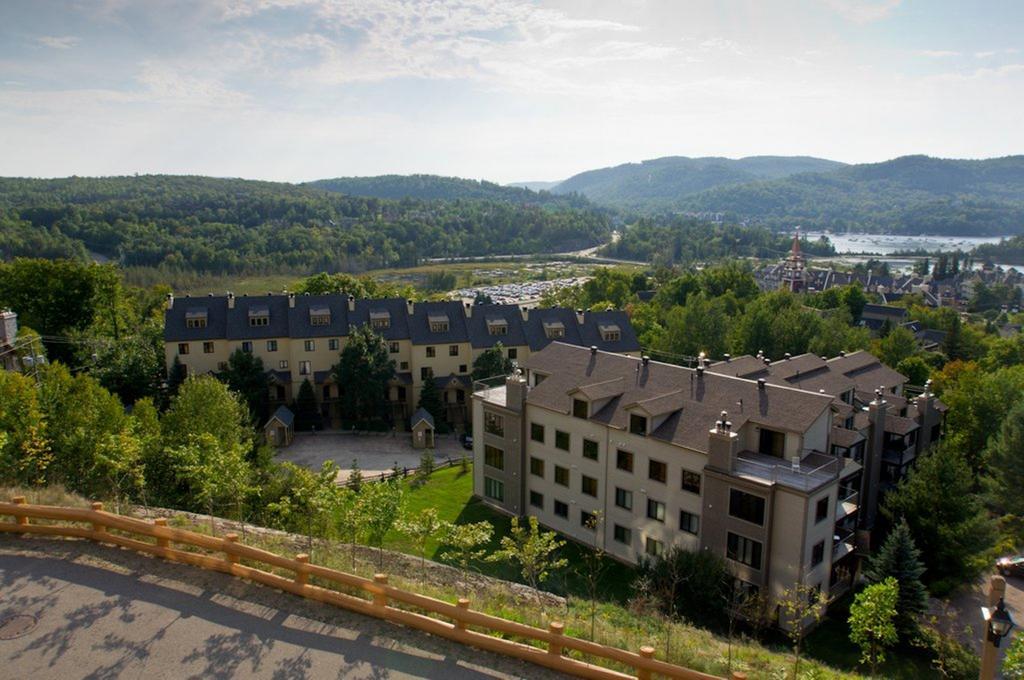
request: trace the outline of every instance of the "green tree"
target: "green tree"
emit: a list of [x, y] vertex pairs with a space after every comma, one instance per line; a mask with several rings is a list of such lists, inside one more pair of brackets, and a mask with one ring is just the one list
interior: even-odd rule
[[994, 528], [973, 488], [973, 477], [962, 453], [947, 444], [943, 444], [920, 457], [908, 476], [886, 495], [882, 512], [895, 523], [905, 520], [927, 566], [926, 578], [934, 591], [941, 591], [975, 575], [981, 566], [979, 555], [993, 544]]
[[441, 519], [436, 508], [428, 507], [405, 518], [398, 523], [398, 529], [412, 540], [416, 551], [421, 559], [421, 575], [424, 571], [427, 548], [430, 541], [438, 539], [449, 529], [450, 523]]
[[898, 611], [899, 587], [895, 578], [890, 577], [881, 582], [868, 586], [856, 596], [850, 608], [849, 626], [851, 630], [849, 639], [862, 649], [861, 662], [870, 666], [872, 676], [876, 675], [878, 665], [885, 661], [885, 649], [895, 644], [899, 638], [895, 621]]
[[428, 376], [422, 383], [417, 407], [424, 409], [432, 415], [438, 432], [443, 432], [447, 431], [444, 405], [442, 401], [441, 394], [433, 378]]
[[362, 525], [361, 529], [369, 545], [374, 546], [378, 549], [378, 568], [383, 569], [383, 545], [385, 537], [395, 525], [401, 515], [402, 505], [404, 498], [402, 489], [396, 479], [369, 484], [365, 484], [360, 492], [358, 502], [360, 506], [359, 514]]
[[894, 369], [903, 361], [915, 355], [919, 349], [917, 341], [913, 333], [904, 327], [900, 326], [895, 328], [877, 343], [876, 354], [881, 361]]
[[665, 324], [667, 350], [673, 353], [696, 357], [700, 352], [705, 352], [710, 357], [720, 357], [726, 352], [726, 339], [729, 327], [729, 317], [723, 300], [719, 298], [710, 298], [705, 292], [701, 291], [689, 296], [685, 306], [672, 308], [667, 314]]
[[802, 584], [797, 584], [784, 590], [778, 602], [781, 619], [784, 619], [786, 626], [785, 631], [793, 644], [794, 656], [794, 678], [800, 677], [799, 669], [801, 658], [802, 644], [807, 633], [811, 629], [820, 621], [825, 612], [827, 604], [827, 599], [820, 588]]
[[384, 419], [388, 412], [388, 384], [395, 372], [395, 363], [389, 356], [387, 344], [368, 324], [354, 328], [350, 333], [348, 342], [342, 351], [339, 363], [333, 367], [334, 378], [342, 388], [340, 398], [342, 417], [357, 423], [368, 423]]
[[1008, 680], [1024, 680], [1024, 635], [1018, 633], [1014, 637], [1006, 652], [1001, 669], [1002, 677]]
[[551, 572], [566, 567], [569, 560], [555, 557], [555, 553], [566, 544], [563, 540], [559, 540], [555, 532], [540, 530], [536, 516], [529, 516], [527, 526], [521, 526], [517, 517], [512, 517], [509, 535], [501, 537], [500, 548], [488, 557], [488, 561], [517, 563], [520, 567], [522, 577], [535, 589], [550, 576]]
[[336, 499], [333, 510], [336, 529], [339, 536], [349, 543], [352, 568], [355, 569], [356, 563], [356, 543], [362, 523], [362, 511], [364, 506], [360, 502], [361, 488], [351, 487], [338, 487]]
[[907, 377], [909, 384], [914, 385], [923, 386], [930, 376], [931, 368], [925, 360], [919, 356], [910, 356], [900, 361], [895, 367], [897, 371]]
[[201, 434], [211, 434], [223, 448], [239, 446], [247, 448], [251, 445], [252, 433], [250, 428], [247, 408], [240, 398], [225, 385], [211, 376], [189, 376], [161, 421], [165, 447], [188, 443], [190, 436]]
[[177, 395], [180, 388], [188, 376], [187, 370], [180, 360], [180, 357], [176, 354], [168, 371], [167, 380], [167, 394], [168, 398], [172, 398]]
[[295, 419], [295, 429], [301, 431], [309, 431], [314, 429], [320, 420], [315, 394], [312, 384], [308, 379], [304, 379], [300, 387], [298, 395], [293, 404]]
[[251, 417], [254, 422], [262, 424], [268, 419], [269, 381], [262, 359], [253, 353], [237, 349], [229, 356], [226, 369], [217, 376], [227, 384], [230, 389], [243, 398], [247, 405]]
[[97, 378], [103, 387], [119, 396], [124, 404], [131, 404], [143, 397], [157, 396], [165, 374], [164, 354], [162, 336], [162, 326], [156, 323], [146, 323], [139, 332], [118, 339], [108, 338], [93, 339], [83, 346], [91, 353], [95, 352], [95, 360], [90, 357], [80, 357], [80, 363], [89, 367], [90, 374]]
[[472, 375], [472, 380], [481, 380], [498, 376], [508, 376], [512, 370], [512, 361], [506, 357], [503, 344], [499, 341], [492, 347], [481, 353], [473, 362]]
[[53, 457], [46, 434], [43, 412], [40, 407], [35, 383], [29, 378], [18, 373], [0, 370], [0, 432], [5, 433], [4, 441], [0, 446], [0, 477], [13, 483], [31, 485], [45, 484]]
[[997, 433], [989, 440], [984, 457], [987, 462], [987, 475], [984, 479], [990, 505], [1002, 512], [1018, 516], [1024, 515], [1024, 496], [1020, 493], [1024, 485], [1024, 399], [1020, 399], [1012, 408], [1002, 422]]
[[468, 570], [473, 563], [483, 559], [487, 553], [485, 545], [490, 542], [493, 532], [493, 525], [487, 521], [452, 525], [444, 537], [445, 551], [441, 554], [444, 560], [453, 562], [458, 565], [462, 572], [465, 581], [468, 574]]
[[864, 575], [870, 583], [880, 583], [892, 577], [899, 586], [899, 596], [895, 623], [901, 635], [906, 639], [910, 639], [918, 632], [918, 622], [928, 610], [928, 593], [921, 579], [925, 570], [909, 527], [905, 522], [900, 522], [893, 529], [878, 552], [870, 560]]
[[185, 444], [165, 448], [164, 453], [167, 465], [173, 473], [178, 486], [178, 495], [175, 506], [188, 510], [216, 515], [240, 517], [238, 511], [245, 496], [250, 490], [251, 469], [246, 459], [246, 449], [240, 444], [225, 445], [209, 432], [191, 435]]

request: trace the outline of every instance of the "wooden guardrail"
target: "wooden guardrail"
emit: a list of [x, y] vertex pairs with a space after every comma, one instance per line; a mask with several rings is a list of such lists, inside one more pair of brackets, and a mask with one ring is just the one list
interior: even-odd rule
[[[14, 522], [0, 522], [0, 532], [84, 538], [243, 578], [290, 593], [424, 631], [474, 647], [514, 657], [578, 677], [600, 680], [619, 680], [633, 676], [566, 656], [567, 649], [634, 668], [638, 679], [649, 679], [655, 675], [681, 680], [719, 680], [714, 676], [655, 659], [653, 647], [645, 646], [633, 652], [565, 635], [563, 623], [552, 622], [547, 630], [511, 621], [470, 609], [470, 601], [462, 597], [454, 604], [389, 586], [386, 574], [376, 574], [372, 580], [310, 563], [306, 553], [290, 558], [240, 543], [236, 533], [215, 537], [167, 526], [166, 519], [140, 520], [104, 511], [102, 503], [93, 503], [91, 509], [26, 504], [24, 497], [14, 497], [10, 503], [0, 503], [0, 516], [14, 517]], [[310, 583], [312, 577], [370, 595], [369, 600]], [[241, 559], [293, 572], [291, 578], [242, 564]], [[492, 635], [496, 633], [538, 643], [544, 648]], [[70, 525], [32, 523], [30, 519], [74, 523]], [[176, 544], [206, 551], [194, 552], [175, 548]], [[154, 539], [152, 543], [123, 533]], [[742, 673], [733, 673], [734, 680], [745, 678]], [[417, 611], [400, 608], [399, 603]]]

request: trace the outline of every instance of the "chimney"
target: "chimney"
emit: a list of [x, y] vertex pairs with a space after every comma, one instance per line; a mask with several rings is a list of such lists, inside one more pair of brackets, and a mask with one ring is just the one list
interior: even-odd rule
[[522, 307], [521, 310], [521, 314], [523, 321], [527, 321], [529, 317], [529, 311], [528, 307]]
[[739, 450], [739, 435], [731, 430], [732, 424], [728, 419], [727, 411], [722, 411], [720, 418], [709, 432], [708, 453], [708, 465], [729, 472], [733, 472], [735, 460]]
[[235, 295], [231, 292], [227, 292], [227, 301], [228, 309], [234, 309], [235, 305]]
[[349, 312], [355, 312], [356, 301], [354, 296], [350, 295], [347, 298], [347, 307]]
[[511, 375], [506, 378], [506, 408], [512, 411], [519, 413], [523, 412], [528, 390], [527, 383], [520, 369], [516, 368]]
[[696, 368], [696, 374], [698, 378], [702, 378], [704, 373], [704, 368], [702, 364], [703, 363], [698, 363], [698, 364]]
[[173, 309], [174, 301], [174, 297], [173, 293], [168, 293], [166, 297], [166, 308], [169, 310]]
[[470, 303], [464, 303], [466, 319], [467, 318], [471, 318], [472, 316], [472, 304]]
[[863, 483], [866, 499], [863, 509], [864, 526], [868, 529], [872, 528], [877, 517], [878, 509], [880, 479], [885, 438], [885, 423], [887, 414], [888, 404], [882, 397], [881, 390], [876, 390], [876, 397], [868, 406], [869, 426], [867, 434], [867, 446], [865, 460], [866, 477]]
[[289, 308], [294, 308], [296, 299], [294, 293], [288, 293], [288, 302]]
[[942, 415], [935, 407], [935, 396], [931, 390], [932, 380], [927, 380], [924, 386], [924, 391], [915, 399], [916, 411], [916, 420], [920, 428], [918, 433], [916, 447], [918, 452], [927, 449], [938, 437], [933, 435], [934, 428], [942, 423]]
[[577, 323], [581, 326], [584, 322], [584, 311], [581, 309], [576, 309], [576, 315]]
[[414, 313], [414, 308], [415, 304], [413, 300], [409, 299], [408, 301], [407, 299], [407, 311], [408, 315], [412, 316]]

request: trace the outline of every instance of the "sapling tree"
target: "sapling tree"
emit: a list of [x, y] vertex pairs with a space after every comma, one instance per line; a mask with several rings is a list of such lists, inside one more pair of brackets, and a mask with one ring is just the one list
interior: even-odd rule
[[565, 545], [565, 541], [559, 540], [555, 532], [540, 530], [537, 517], [529, 516], [526, 526], [522, 526], [517, 517], [512, 517], [509, 535], [501, 537], [500, 548], [489, 557], [487, 561], [498, 562], [507, 561], [517, 563], [520, 567], [522, 577], [535, 589], [548, 578], [552, 571], [565, 567], [568, 563], [567, 559], [555, 557], [555, 553]]
[[361, 527], [369, 545], [374, 546], [378, 549], [378, 569], [383, 569], [383, 545], [386, 535], [395, 525], [401, 515], [402, 504], [404, 499], [402, 488], [395, 479], [376, 483], [366, 484], [359, 494], [360, 516]]
[[468, 587], [468, 571], [472, 563], [483, 559], [487, 552], [484, 546], [490, 541], [493, 534], [493, 525], [487, 521], [458, 525], [452, 525], [446, 533], [444, 541], [447, 547], [442, 556], [445, 560], [454, 562], [461, 570]]
[[450, 527], [450, 523], [440, 518], [436, 508], [429, 507], [408, 516], [398, 523], [398, 529], [412, 540], [421, 559], [421, 575], [424, 571], [426, 550], [429, 541], [440, 537], [447, 533]]
[[786, 632], [793, 644], [794, 652], [794, 677], [799, 677], [799, 667], [801, 659], [802, 642], [807, 632], [819, 622], [824, 614], [827, 602], [826, 598], [819, 588], [802, 584], [798, 584], [783, 591], [782, 596], [779, 600], [779, 606], [788, 626]]
[[885, 649], [899, 640], [896, 623], [899, 586], [895, 578], [889, 577], [883, 581], [868, 586], [857, 595], [850, 608], [849, 624], [850, 628], [850, 640], [862, 649], [861, 662], [870, 665], [872, 677], [876, 674], [878, 665], [885, 660]]

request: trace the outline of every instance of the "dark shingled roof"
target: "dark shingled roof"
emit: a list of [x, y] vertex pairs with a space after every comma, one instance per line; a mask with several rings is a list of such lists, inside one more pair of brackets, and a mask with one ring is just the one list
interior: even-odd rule
[[919, 424], [915, 420], [893, 415], [887, 415], [885, 421], [885, 432], [900, 435], [905, 435], [919, 428]]
[[530, 390], [527, 400], [529, 404], [568, 414], [571, 409], [570, 391], [579, 386], [620, 377], [625, 382], [626, 392], [610, 400], [592, 419], [623, 430], [628, 424], [628, 407], [643, 401], [662, 398], [677, 399], [679, 407], [649, 436], [698, 451], [706, 451], [709, 431], [724, 409], [737, 429], [748, 421], [785, 431], [805, 432], [830, 406], [833, 397], [772, 385], [760, 389], [756, 382], [707, 372], [700, 378], [695, 370], [652, 361], [644, 367], [640, 359], [606, 352], [591, 353], [588, 349], [556, 342], [524, 361], [525, 368], [542, 372], [549, 377]]
[[415, 411], [410, 420], [410, 427], [415, 427], [416, 424], [422, 421], [426, 421], [431, 428], [435, 428], [435, 422], [433, 416], [426, 409], [421, 407]]
[[896, 321], [906, 318], [909, 314], [906, 308], [902, 307], [883, 305], [869, 303], [864, 305], [861, 317], [880, 317]]
[[857, 431], [847, 429], [839, 427], [833, 427], [831, 435], [831, 442], [833, 445], [848, 449], [860, 442], [865, 441], [865, 437]]
[[294, 414], [290, 409], [283, 405], [281, 405], [276, 410], [269, 420], [267, 424], [274, 419], [281, 421], [286, 427], [291, 427], [294, 422]]

